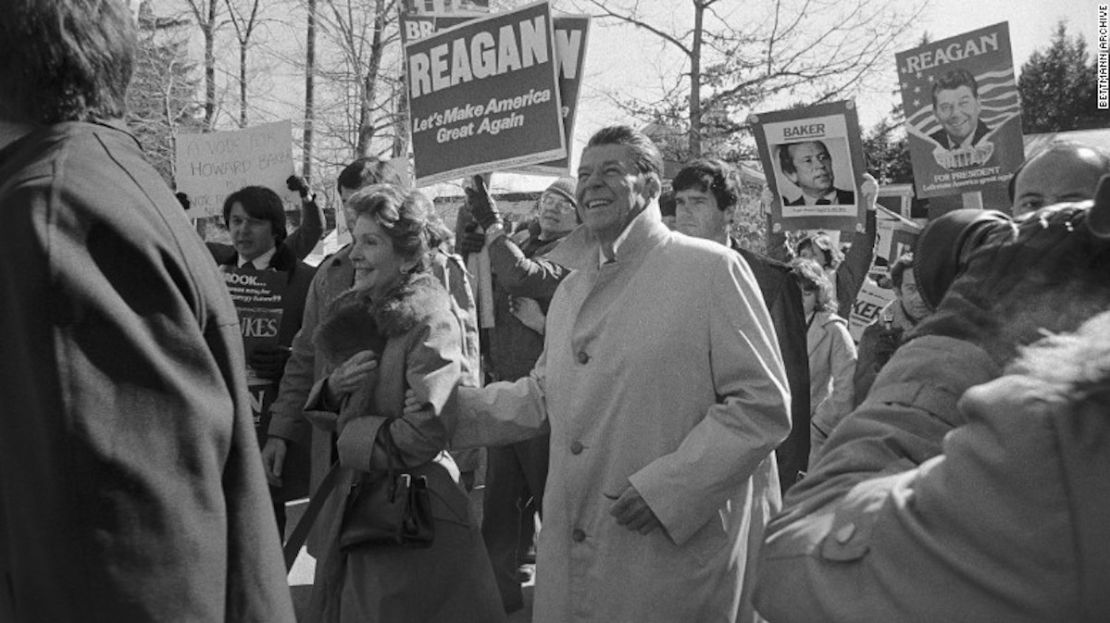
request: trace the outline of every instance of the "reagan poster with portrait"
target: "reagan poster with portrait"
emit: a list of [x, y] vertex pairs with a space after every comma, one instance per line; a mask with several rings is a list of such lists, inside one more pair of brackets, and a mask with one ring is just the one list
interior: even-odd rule
[[762, 113], [748, 117], [755, 133], [760, 156], [773, 198], [771, 209], [773, 226], [775, 232], [818, 229], [855, 231], [862, 226], [860, 204], [862, 176], [865, 171], [858, 119], [854, 104], [848, 100], [802, 108]]
[[906, 117], [906, 127], [918, 197], [934, 197], [978, 191], [988, 185], [1005, 183], [1024, 158], [1019, 95], [1015, 85], [1008, 24], [1000, 23], [896, 54], [900, 85]]

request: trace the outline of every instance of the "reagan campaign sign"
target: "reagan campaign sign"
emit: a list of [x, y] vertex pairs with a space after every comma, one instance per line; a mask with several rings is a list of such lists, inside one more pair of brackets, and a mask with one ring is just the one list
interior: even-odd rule
[[[526, 172], [539, 174], [564, 176], [570, 174], [569, 148], [572, 143], [590, 22], [589, 15], [562, 15], [553, 17], [555, 54], [560, 98], [564, 126], [565, 142], [569, 153], [559, 160], [521, 167]], [[403, 14], [401, 18], [403, 40], [407, 43], [429, 36], [437, 32], [477, 18], [474, 14], [463, 15]]]
[[405, 45], [411, 127], [417, 185], [424, 185], [473, 174], [546, 162], [567, 155], [556, 72], [555, 48], [549, 4], [542, 1], [517, 10], [466, 23]]
[[860, 186], [865, 169], [857, 114], [853, 103], [845, 101], [750, 116], [763, 166], [773, 198], [772, 214], [775, 231], [822, 229], [854, 231], [861, 225], [859, 208]]
[[986, 185], [1004, 183], [1024, 159], [1019, 95], [1015, 86], [1008, 25], [1001, 23], [903, 52], [896, 55], [908, 137], [917, 191], [919, 197], [954, 195], [981, 190]]
[[290, 120], [254, 126], [241, 130], [179, 135], [176, 139], [176, 162], [175, 183], [178, 191], [186, 193], [189, 197], [192, 209], [204, 217], [221, 215], [224, 198], [244, 186], [255, 185], [268, 187], [288, 201], [299, 203], [299, 199], [287, 188], [286, 180], [294, 171], [292, 159], [292, 133]]

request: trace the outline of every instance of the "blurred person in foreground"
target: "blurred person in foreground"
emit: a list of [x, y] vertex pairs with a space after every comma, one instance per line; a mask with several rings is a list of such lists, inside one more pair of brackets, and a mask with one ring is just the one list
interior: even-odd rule
[[4, 404], [0, 456], [0, 620], [27, 623], [97, 619], [115, 621], [292, 622], [293, 612], [249, 410], [239, 323], [222, 278], [171, 192], [123, 125], [125, 93], [134, 62], [136, 24], [122, 1], [11, 1], [0, 21], [0, 197], [5, 222], [0, 231], [0, 336], [0, 403]]
[[[517, 316], [516, 307], [528, 300], [544, 316], [558, 285], [569, 272], [566, 268], [549, 260], [546, 256], [578, 225], [574, 178], [559, 178], [545, 189], [538, 201], [537, 228], [518, 231], [510, 237], [501, 223], [501, 217], [480, 176], [475, 176], [473, 188], [467, 189], [467, 208], [485, 233], [462, 233], [467, 246], [460, 250], [469, 253], [488, 248], [493, 282], [494, 326], [487, 331], [487, 375], [493, 381], [515, 381], [528, 375], [543, 350], [543, 322], [532, 328]], [[549, 437], [543, 436], [489, 449], [484, 496], [482, 531], [506, 613], [524, 608], [519, 571], [537, 560], [529, 555], [535, 531], [533, 515], [542, 512], [542, 500], [548, 471]]]
[[742, 256], [752, 270], [772, 320], [787, 374], [791, 396], [791, 434], [776, 450], [780, 482], [783, 491], [790, 487], [807, 468], [810, 444], [810, 412], [809, 367], [806, 340], [806, 323], [801, 291], [788, 265], [744, 248], [730, 231], [740, 207], [740, 183], [724, 162], [717, 160], [697, 160], [686, 165], [675, 175], [671, 200], [674, 204], [678, 231], [687, 235], [714, 241], [729, 247]]
[[574, 621], [731, 621], [753, 617], [745, 589], [752, 580], [748, 565], [768, 514], [778, 507], [780, 495], [773, 451], [789, 433], [789, 392], [772, 324], [751, 270], [739, 255], [717, 244], [668, 231], [658, 210], [662, 156], [648, 137], [624, 125], [600, 129], [585, 146], [578, 171], [577, 206], [584, 225], [565, 237], [549, 259], [573, 270], [557, 289], [547, 317], [544, 352], [529, 375], [517, 381], [493, 383], [484, 388], [459, 387], [457, 411], [447, 410], [455, 444], [483, 446], [513, 442], [551, 432], [551, 459], [539, 547], [534, 612], [537, 623]]
[[919, 289], [913, 266], [913, 253], [907, 253], [898, 258], [888, 271], [896, 298], [883, 308], [875, 319], [864, 329], [858, 345], [858, 357], [853, 380], [854, 391], [853, 408], [863, 402], [879, 372], [917, 324], [932, 311]]
[[954, 279], [934, 313], [921, 322], [880, 373], [866, 401], [837, 428], [811, 474], [787, 494], [784, 511], [771, 525], [762, 556], [756, 603], [763, 615], [774, 621], [1105, 621], [1110, 614], [1110, 542], [1105, 520], [1109, 506], [1110, 432], [1107, 428], [1107, 318], [1110, 296], [1110, 179], [1104, 178], [1095, 202], [1047, 206], [1016, 222], [1001, 214], [966, 209], [947, 214], [930, 224], [956, 223], [945, 236], [951, 243], [945, 270], [928, 269], [933, 278]]

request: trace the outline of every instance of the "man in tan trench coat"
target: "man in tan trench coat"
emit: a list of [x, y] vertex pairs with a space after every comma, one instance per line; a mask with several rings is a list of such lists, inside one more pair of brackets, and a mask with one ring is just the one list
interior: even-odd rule
[[743, 259], [723, 246], [671, 232], [662, 222], [657, 204], [661, 159], [650, 139], [624, 126], [599, 130], [583, 152], [576, 196], [584, 225], [568, 236], [551, 255], [573, 270], [554, 295], [547, 319], [545, 349], [531, 375], [512, 383], [494, 383], [482, 389], [461, 388], [453, 441], [459, 446], [511, 442], [551, 430], [551, 458], [537, 562], [535, 621], [731, 622], [752, 617], [745, 588], [751, 579], [747, 561], [755, 552], [765, 520], [780, 504], [773, 450], [789, 433], [789, 391], [772, 324], [751, 271]]

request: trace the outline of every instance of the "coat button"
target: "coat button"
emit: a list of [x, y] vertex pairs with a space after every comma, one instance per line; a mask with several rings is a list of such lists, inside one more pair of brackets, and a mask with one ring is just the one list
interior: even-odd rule
[[585, 540], [586, 536], [585, 532], [580, 529], [575, 529], [572, 533], [572, 539], [576, 542], [581, 542]]
[[571, 444], [570, 449], [572, 454], [577, 455], [583, 451], [584, 447], [580, 442], [576, 441]]
[[577, 361], [581, 364], [586, 364], [589, 360], [589, 355], [584, 351], [579, 351], [577, 355]]
[[848, 542], [856, 532], [856, 527], [854, 523], [848, 523], [838, 529], [834, 535], [835, 540], [842, 545]]

